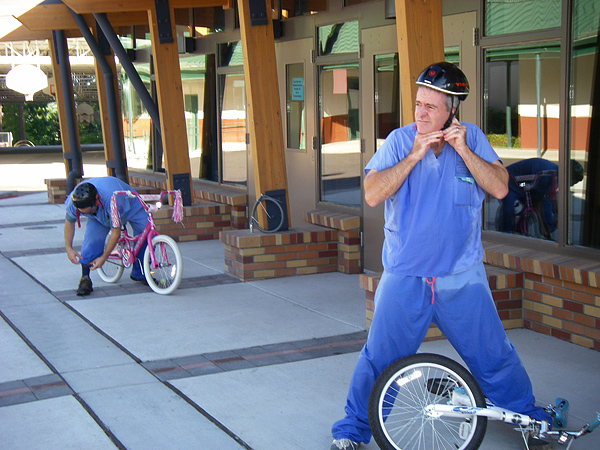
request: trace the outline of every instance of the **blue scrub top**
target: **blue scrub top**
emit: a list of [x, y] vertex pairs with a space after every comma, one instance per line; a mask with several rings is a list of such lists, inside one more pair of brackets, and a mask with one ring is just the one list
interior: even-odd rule
[[[385, 269], [396, 274], [424, 277], [445, 276], [463, 271], [483, 260], [483, 248], [481, 242], [481, 207], [486, 194], [475, 182], [462, 159], [450, 145], [446, 143], [439, 157], [435, 156], [430, 148], [422, 160], [418, 162], [398, 191], [385, 201], [385, 220], [384, 231], [385, 239], [382, 252], [382, 261]], [[416, 133], [416, 125], [410, 124], [391, 132], [365, 168], [365, 173], [372, 169], [380, 171], [395, 165], [411, 151]], [[487, 162], [500, 160], [482, 131], [475, 124], [461, 123], [467, 127], [466, 142], [470, 149]]]

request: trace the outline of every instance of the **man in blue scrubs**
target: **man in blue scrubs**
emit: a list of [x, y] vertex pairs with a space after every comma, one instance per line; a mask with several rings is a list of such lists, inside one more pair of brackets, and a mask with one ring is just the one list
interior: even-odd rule
[[[64, 229], [64, 240], [68, 259], [74, 264], [80, 264], [82, 268], [82, 276], [76, 294], [82, 296], [88, 295], [94, 290], [90, 277], [90, 271], [101, 267], [108, 257], [119, 239], [121, 227], [112, 227], [110, 205], [112, 194], [116, 191], [133, 190], [129, 185], [114, 177], [102, 177], [87, 180], [77, 185], [65, 200], [66, 210]], [[135, 235], [140, 234], [144, 229], [148, 221], [148, 216], [137, 198], [130, 198], [126, 196], [117, 196], [117, 207], [120, 219], [122, 224], [130, 223]], [[80, 254], [72, 246], [75, 232], [75, 226], [82, 214], [87, 218], [86, 228]], [[143, 274], [141, 258], [145, 250], [145, 243], [139, 251], [137, 261], [133, 264], [130, 278], [136, 281], [146, 282]], [[106, 239], [110, 232], [110, 238]]]
[[453, 65], [443, 62], [427, 67], [417, 79], [418, 88], [415, 107], [415, 123], [394, 130], [366, 166], [364, 182], [365, 200], [371, 207], [385, 201], [385, 239], [382, 252], [384, 271], [375, 294], [375, 311], [367, 342], [361, 352], [352, 377], [343, 418], [333, 425], [331, 450], [354, 450], [371, 439], [367, 415], [368, 398], [376, 378], [393, 361], [417, 352], [431, 322], [435, 323], [459, 353], [480, 385], [485, 396], [498, 406], [550, 422], [550, 418], [542, 408], [536, 407], [529, 378], [515, 350], [506, 335], [494, 305], [483, 264], [483, 248], [481, 242], [481, 208], [486, 192], [501, 200], [508, 192], [508, 174], [481, 130], [473, 124], [460, 122], [454, 117], [459, 104], [468, 95], [469, 85], [463, 73]]

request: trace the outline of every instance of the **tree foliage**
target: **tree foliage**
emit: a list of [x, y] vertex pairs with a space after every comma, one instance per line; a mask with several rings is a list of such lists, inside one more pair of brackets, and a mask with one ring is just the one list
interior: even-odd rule
[[[25, 130], [25, 136], [20, 136], [19, 125], [19, 111], [18, 104], [2, 104], [2, 131], [12, 132], [14, 142], [23, 139], [31, 141], [36, 145], [61, 145], [61, 140], [58, 114], [55, 103], [37, 103], [25, 102], [23, 105], [23, 115]], [[94, 121], [90, 123], [78, 123], [81, 144], [94, 144], [103, 142], [101, 126], [100, 121]]]

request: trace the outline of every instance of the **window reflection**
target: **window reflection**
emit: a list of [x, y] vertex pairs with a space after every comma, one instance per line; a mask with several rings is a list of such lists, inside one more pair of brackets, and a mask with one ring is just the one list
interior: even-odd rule
[[376, 133], [376, 149], [378, 149], [391, 131], [400, 126], [400, 112], [399, 75], [398, 54], [375, 55], [375, 93]]
[[598, 43], [600, 16], [600, 4], [593, 0], [579, 0], [574, 2], [572, 35], [571, 88], [569, 111], [570, 118], [569, 125], [570, 147], [569, 158], [574, 169], [569, 173], [570, 193], [568, 200], [569, 217], [567, 243], [574, 245], [583, 245], [600, 249], [600, 216], [598, 206], [600, 202], [600, 178], [598, 173], [600, 166], [600, 98], [600, 65], [598, 51]]
[[486, 200], [486, 229], [518, 234], [540, 239], [557, 240], [557, 206], [559, 139], [560, 47], [558, 43], [547, 43], [539, 46], [517, 46], [486, 51], [484, 130], [490, 142], [508, 170], [512, 172], [509, 195], [502, 201], [491, 199]]
[[222, 183], [245, 185], [247, 181], [246, 108], [245, 88], [244, 75], [240, 73], [220, 75], [220, 111], [222, 178]]
[[286, 105], [287, 149], [306, 149], [305, 134], [305, 99], [304, 76], [304, 64], [300, 63], [286, 65]]
[[320, 156], [321, 186], [321, 200], [347, 206], [360, 207], [361, 203], [361, 196], [360, 183], [361, 178], [360, 167], [361, 162], [359, 116], [359, 78], [358, 63], [325, 66], [321, 67], [319, 88], [320, 106], [321, 147]]

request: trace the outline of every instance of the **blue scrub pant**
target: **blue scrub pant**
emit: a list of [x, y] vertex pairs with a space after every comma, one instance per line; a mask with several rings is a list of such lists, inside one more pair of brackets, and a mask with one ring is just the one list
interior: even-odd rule
[[[96, 220], [88, 217], [86, 221], [86, 227], [80, 253], [81, 257], [80, 264], [88, 264], [95, 259], [103, 254], [107, 234], [108, 235], [110, 228], [105, 226]], [[140, 213], [136, 214], [133, 219], [129, 221], [135, 235], [142, 233], [148, 221], [147, 214], [143, 211]], [[143, 256], [147, 245], [144, 243], [139, 252], [136, 261], [132, 266], [131, 276], [136, 279], [140, 279], [144, 277], [143, 272]]]
[[485, 396], [495, 405], [551, 422], [550, 416], [541, 408], [534, 406], [535, 400], [529, 378], [513, 346], [506, 335], [494, 305], [483, 263], [458, 274], [435, 278], [432, 291], [431, 278], [405, 276], [384, 272], [376, 290], [374, 315], [367, 341], [360, 354], [352, 376], [345, 409], [346, 417], [332, 426], [332, 434], [335, 439], [348, 438], [354, 441], [369, 443], [371, 436], [367, 414], [367, 406], [371, 389], [378, 375], [390, 364], [396, 360], [415, 353], [423, 340], [431, 322], [436, 324], [466, 363], [482, 389]]

